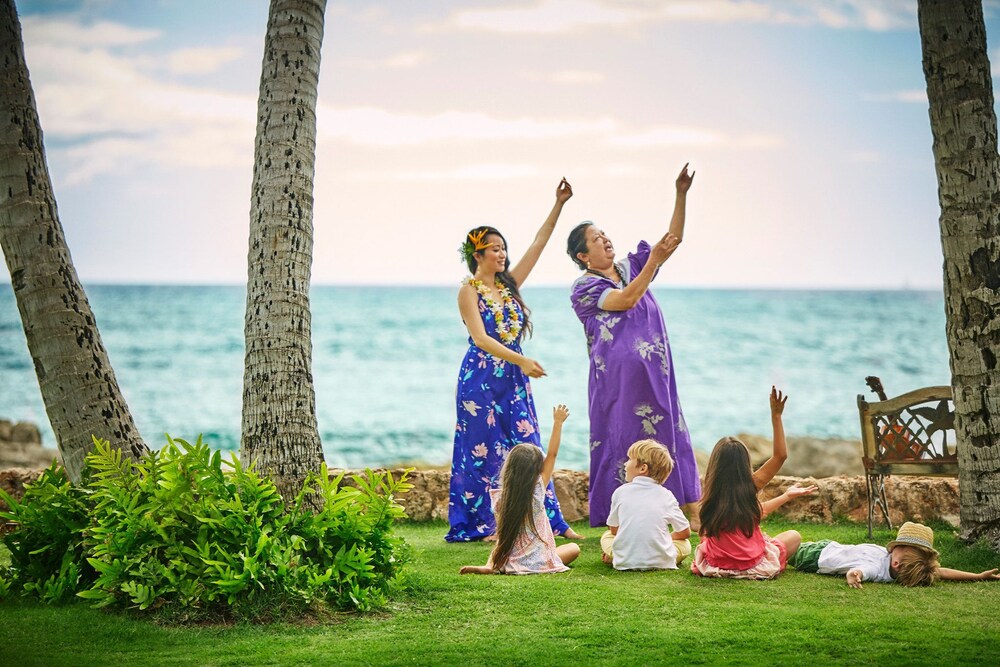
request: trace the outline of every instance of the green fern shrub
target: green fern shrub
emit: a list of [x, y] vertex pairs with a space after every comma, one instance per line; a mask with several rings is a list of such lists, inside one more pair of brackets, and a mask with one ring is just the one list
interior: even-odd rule
[[95, 439], [95, 451], [88, 455], [86, 484], [74, 489], [55, 467], [29, 488], [20, 502], [4, 497], [11, 509], [0, 515], [18, 524], [4, 539], [11, 552], [11, 568], [0, 584], [50, 601], [67, 600], [74, 594], [96, 605], [152, 611], [181, 620], [222, 617], [240, 620], [273, 620], [298, 615], [310, 609], [365, 610], [379, 607], [406, 585], [404, 566], [409, 557], [405, 543], [392, 535], [393, 522], [406, 515], [393, 497], [411, 488], [404, 475], [397, 479], [387, 472], [354, 477], [355, 487], [342, 485], [343, 475], [330, 481], [326, 467], [307, 479], [291, 507], [287, 507], [272, 482], [243, 467], [234, 455], [226, 462], [199, 440], [193, 444], [168, 438], [167, 445], [135, 464], [106, 442]]

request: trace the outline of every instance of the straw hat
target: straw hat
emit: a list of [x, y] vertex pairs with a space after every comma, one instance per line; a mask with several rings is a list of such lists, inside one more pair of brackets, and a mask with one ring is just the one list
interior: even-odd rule
[[939, 553], [933, 548], [934, 534], [931, 528], [922, 524], [911, 522], [905, 522], [899, 529], [896, 539], [890, 542], [886, 545], [886, 549], [890, 551], [897, 546], [912, 546], [929, 552], [935, 556]]

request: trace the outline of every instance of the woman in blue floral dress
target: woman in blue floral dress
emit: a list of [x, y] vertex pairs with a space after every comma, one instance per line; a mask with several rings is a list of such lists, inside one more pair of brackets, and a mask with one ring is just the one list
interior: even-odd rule
[[[456, 399], [457, 418], [450, 486], [449, 518], [450, 528], [445, 540], [455, 542], [494, 539], [496, 528], [489, 491], [498, 486], [500, 470], [508, 452], [518, 443], [531, 443], [541, 447], [537, 418], [532, 399], [529, 379], [542, 377], [546, 374], [540, 363], [521, 354], [521, 342], [530, 329], [529, 313], [518, 290], [534, 267], [554, 228], [564, 204], [572, 195], [570, 184], [563, 179], [557, 188], [555, 205], [522, 259], [511, 269], [504, 237], [496, 228], [482, 226], [470, 231], [460, 249], [472, 275], [463, 282], [458, 295], [459, 310], [470, 335], [470, 346], [459, 371]], [[570, 538], [580, 538], [563, 519], [551, 481], [546, 490], [545, 508], [554, 533]]]

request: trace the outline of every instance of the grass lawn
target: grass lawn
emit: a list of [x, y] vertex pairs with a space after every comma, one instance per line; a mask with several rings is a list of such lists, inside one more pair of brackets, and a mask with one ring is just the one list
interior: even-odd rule
[[[863, 590], [849, 589], [841, 578], [788, 571], [772, 582], [702, 580], [688, 571], [620, 573], [600, 563], [599, 530], [575, 524], [586, 536], [582, 555], [569, 573], [526, 577], [457, 575], [461, 564], [484, 564], [490, 547], [482, 544], [452, 545], [444, 543], [445, 524], [404, 524], [400, 531], [415, 548], [417, 591], [381, 613], [343, 616], [329, 624], [304, 626], [165, 627], [77, 605], [53, 607], [22, 600], [0, 602], [0, 665], [126, 665], [501, 664], [779, 664], [789, 663], [996, 664], [1000, 661], [1000, 582], [939, 583], [930, 588], [908, 589], [894, 585], [866, 584]], [[1000, 556], [984, 548], [958, 545], [949, 527], [937, 525], [936, 540], [944, 565], [978, 572], [1000, 564]], [[808, 540], [831, 538], [846, 543], [865, 542], [865, 528], [854, 523], [828, 526], [770, 521], [764, 527], [771, 535], [793, 526]], [[894, 537], [894, 531], [880, 530], [874, 541], [883, 544]]]

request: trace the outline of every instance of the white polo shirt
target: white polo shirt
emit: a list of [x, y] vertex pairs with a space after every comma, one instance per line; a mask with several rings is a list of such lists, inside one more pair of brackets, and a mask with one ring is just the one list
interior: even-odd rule
[[689, 524], [673, 494], [650, 477], [636, 476], [632, 481], [619, 487], [612, 495], [610, 512], [607, 522], [608, 527], [619, 526], [613, 544], [613, 566], [620, 570], [643, 569], [676, 569], [677, 551], [670, 534], [689, 528]]
[[818, 573], [844, 575], [850, 570], [857, 569], [862, 572], [862, 581], [882, 583], [890, 583], [894, 581], [890, 574], [890, 554], [884, 546], [872, 544], [844, 545], [836, 542], [832, 542], [822, 549], [818, 561]]

